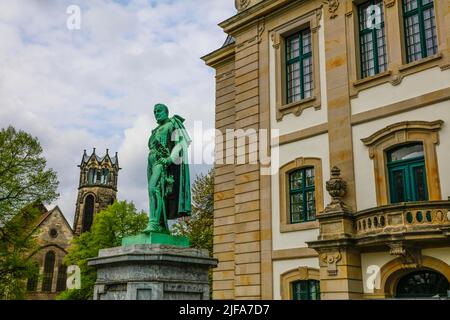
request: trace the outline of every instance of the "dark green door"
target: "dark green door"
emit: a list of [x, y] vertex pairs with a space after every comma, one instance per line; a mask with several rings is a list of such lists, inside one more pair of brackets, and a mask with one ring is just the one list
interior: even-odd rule
[[425, 162], [422, 144], [414, 144], [394, 149], [388, 153], [388, 163], [389, 183], [391, 203], [407, 202], [412, 201], [424, 201], [428, 200], [428, 194], [426, 178]]

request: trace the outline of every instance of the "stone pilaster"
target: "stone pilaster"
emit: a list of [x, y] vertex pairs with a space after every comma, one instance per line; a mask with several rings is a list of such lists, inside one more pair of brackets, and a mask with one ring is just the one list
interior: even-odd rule
[[360, 253], [353, 245], [353, 236], [355, 232], [352, 213], [350, 209], [343, 201], [347, 191], [347, 183], [340, 177], [340, 168], [334, 167], [331, 169], [332, 175], [331, 179], [326, 183], [327, 190], [332, 198], [332, 201], [318, 217], [320, 225], [320, 233], [317, 241], [308, 242], [308, 246], [314, 249], [319, 253], [320, 275], [320, 287], [322, 299], [355, 299], [362, 298], [363, 289], [362, 282], [362, 275]]

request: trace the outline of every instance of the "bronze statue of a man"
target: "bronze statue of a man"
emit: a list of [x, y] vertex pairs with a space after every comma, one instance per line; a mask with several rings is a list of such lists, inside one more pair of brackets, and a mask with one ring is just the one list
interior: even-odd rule
[[169, 111], [167, 106], [163, 104], [156, 104], [154, 107], [154, 113], [158, 126], [153, 130], [148, 143], [149, 150], [147, 172], [150, 213], [148, 226], [144, 232], [148, 233], [152, 232], [169, 233], [167, 220], [190, 215], [191, 211], [190, 177], [189, 172], [188, 155], [187, 150], [191, 140], [183, 124], [184, 119], [176, 114], [169, 119]]

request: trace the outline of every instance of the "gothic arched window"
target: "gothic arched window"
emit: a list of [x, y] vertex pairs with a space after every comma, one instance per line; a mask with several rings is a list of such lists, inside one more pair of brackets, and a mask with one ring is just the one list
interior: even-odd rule
[[83, 220], [83, 225], [82, 232], [89, 231], [91, 227], [93, 222], [94, 208], [94, 196], [92, 195], [88, 195], [85, 199], [84, 209]]
[[57, 282], [57, 284], [56, 291], [59, 292], [66, 290], [67, 272], [67, 267], [63, 265], [60, 265], [58, 269]]
[[48, 251], [45, 256], [44, 267], [44, 271], [42, 287], [42, 291], [47, 292], [51, 292], [52, 290], [52, 283], [54, 270], [55, 262], [55, 253], [52, 251]]

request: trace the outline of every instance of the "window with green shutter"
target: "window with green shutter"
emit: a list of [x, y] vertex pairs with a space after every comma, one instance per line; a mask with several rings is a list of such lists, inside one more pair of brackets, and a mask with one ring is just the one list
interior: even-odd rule
[[386, 41], [384, 21], [384, 15], [383, 0], [371, 0], [365, 2], [358, 6], [359, 28], [360, 59], [361, 71], [361, 78], [364, 78], [378, 74], [387, 70], [387, 58]]
[[286, 102], [287, 104], [299, 101], [303, 99], [311, 97], [313, 92], [313, 70], [311, 32], [310, 27], [286, 38], [286, 51]]
[[432, 0], [403, 0], [403, 15], [406, 51], [407, 63], [412, 62], [436, 54], [438, 49], [437, 44], [437, 38], [434, 8], [434, 4]]
[[289, 187], [290, 209], [290, 224], [316, 220], [315, 188], [315, 173], [313, 167], [309, 167], [296, 170], [289, 174]]

